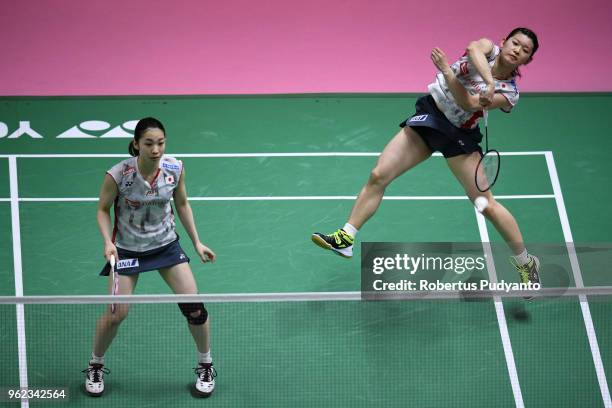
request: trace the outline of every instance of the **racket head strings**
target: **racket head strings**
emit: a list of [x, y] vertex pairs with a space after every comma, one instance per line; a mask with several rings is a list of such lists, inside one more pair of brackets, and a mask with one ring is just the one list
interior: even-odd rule
[[477, 188], [480, 192], [485, 192], [490, 190], [497, 180], [500, 168], [500, 155], [497, 150], [491, 149], [493, 150], [487, 150], [481, 157], [478, 163], [475, 174], [475, 181]]

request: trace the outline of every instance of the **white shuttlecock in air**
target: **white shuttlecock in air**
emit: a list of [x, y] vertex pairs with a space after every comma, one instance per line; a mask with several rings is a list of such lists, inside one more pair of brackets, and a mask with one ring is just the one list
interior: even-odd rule
[[482, 213], [487, 207], [488, 207], [489, 203], [487, 198], [483, 196], [480, 196], [475, 199], [474, 204], [478, 212]]

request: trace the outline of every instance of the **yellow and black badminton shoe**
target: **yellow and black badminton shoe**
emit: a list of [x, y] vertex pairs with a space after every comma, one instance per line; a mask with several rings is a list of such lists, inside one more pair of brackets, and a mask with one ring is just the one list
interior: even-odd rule
[[314, 233], [311, 237], [312, 241], [317, 245], [325, 249], [331, 250], [342, 257], [351, 258], [353, 254], [353, 249], [354, 237], [349, 234], [342, 229], [340, 229], [330, 234]]
[[[521, 283], [526, 284], [530, 283], [532, 284], [540, 284], [540, 278], [539, 273], [540, 267], [540, 263], [538, 258], [528, 254], [529, 260], [525, 265], [519, 265], [511, 256], [510, 261], [516, 269], [519, 274]], [[533, 296], [528, 297], [524, 298], [528, 300], [533, 298]]]

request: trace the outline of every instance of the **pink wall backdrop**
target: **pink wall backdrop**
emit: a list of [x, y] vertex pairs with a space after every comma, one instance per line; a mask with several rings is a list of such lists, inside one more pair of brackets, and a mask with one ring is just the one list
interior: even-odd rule
[[522, 91], [612, 91], [612, 46], [612, 0], [549, 0], [493, 0], [478, 2], [447, 0], [413, 2], [405, 0], [107, 0], [8, 0], [3, 2], [0, 18], [0, 95], [97, 95], [373, 92], [424, 92], [435, 72], [428, 56], [432, 47], [441, 46], [452, 60], [458, 57], [470, 40], [485, 37], [498, 41], [514, 26], [527, 25], [539, 34], [541, 47], [532, 64], [526, 67], [520, 86]]

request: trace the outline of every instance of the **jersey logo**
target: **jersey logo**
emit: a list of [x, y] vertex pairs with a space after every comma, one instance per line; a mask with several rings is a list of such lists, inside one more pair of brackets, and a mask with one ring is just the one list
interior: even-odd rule
[[141, 204], [141, 202], [139, 201], [133, 201], [126, 198], [125, 201], [127, 205], [135, 209], [136, 209], [140, 208]]
[[412, 117], [409, 121], [410, 122], [421, 122], [426, 121], [426, 120], [428, 116], [427, 114], [423, 115], [417, 115]]
[[168, 162], [162, 162], [162, 168], [168, 169], [171, 170], [176, 170], [176, 171], [180, 170], [180, 166], [176, 164], [166, 163]]
[[148, 197], [159, 196], [157, 187], [156, 189], [154, 189], [146, 191], [145, 196]]
[[129, 166], [130, 165], [126, 165], [123, 170], [122, 175], [125, 176], [134, 172], [135, 172], [135, 167]]
[[172, 175], [168, 175], [166, 176], [165, 177], [165, 182], [168, 184], [174, 184], [174, 180], [175, 181], [173, 176]]
[[123, 259], [118, 261], [116, 265], [116, 269], [134, 268], [139, 266], [139, 262], [138, 258], [134, 258], [132, 259]]

